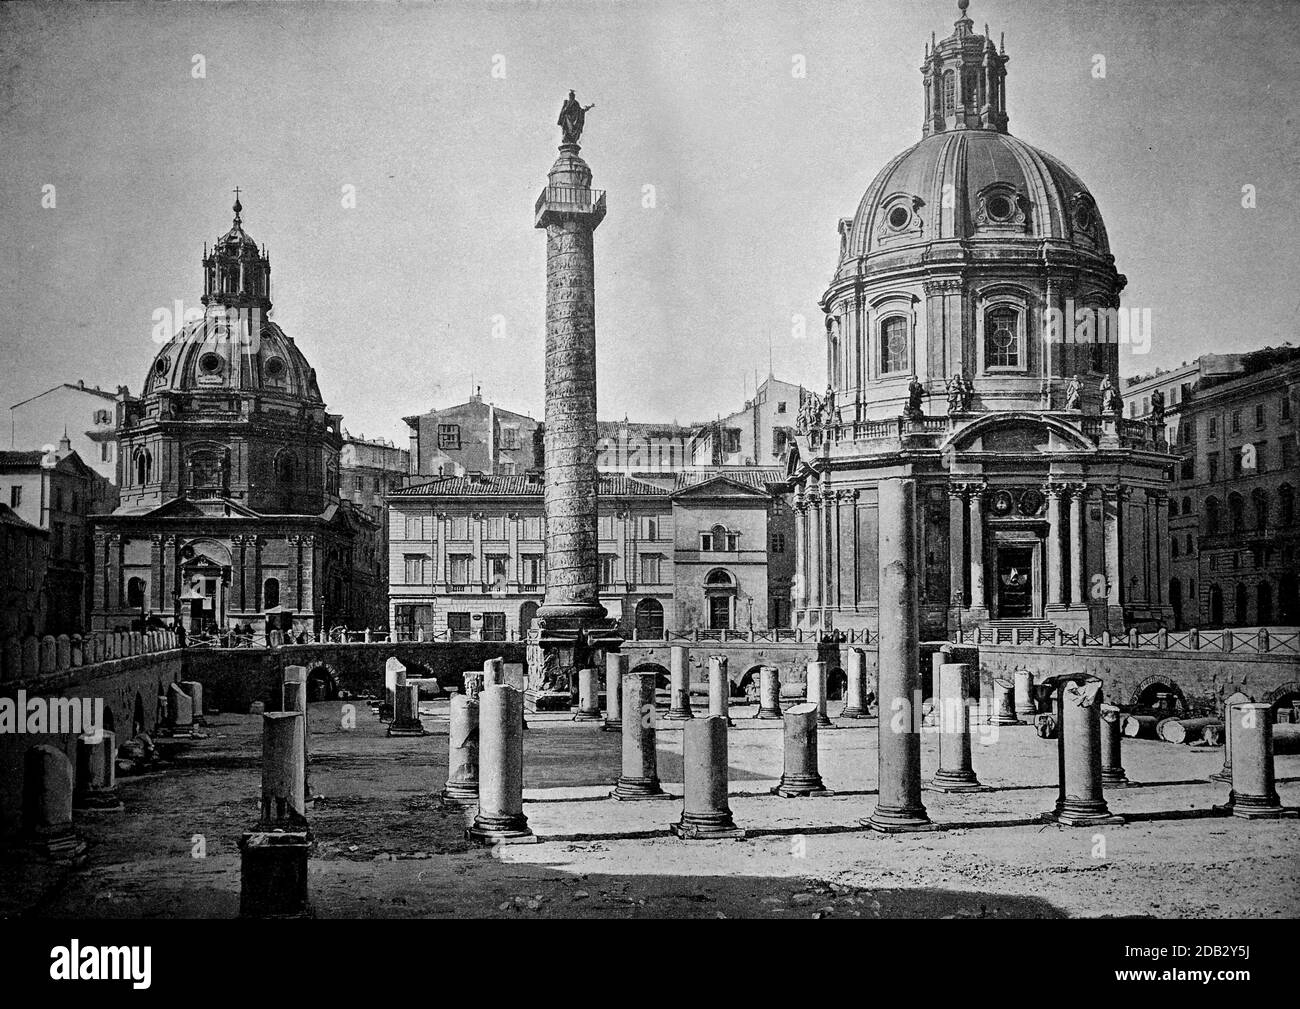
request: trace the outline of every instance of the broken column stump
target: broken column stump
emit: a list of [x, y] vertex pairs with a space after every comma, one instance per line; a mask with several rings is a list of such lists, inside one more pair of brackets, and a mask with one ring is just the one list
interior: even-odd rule
[[657, 773], [655, 692], [656, 674], [652, 672], [628, 672], [622, 678], [623, 702], [621, 772], [611, 793], [611, 798], [628, 801], [672, 798], [662, 789]]
[[745, 832], [736, 826], [728, 802], [728, 775], [727, 724], [725, 718], [712, 715], [694, 719], [684, 727], [683, 761], [685, 782], [683, 811], [679, 820], [668, 827], [674, 836], [687, 840], [742, 838]]
[[815, 704], [805, 703], [788, 708], [783, 715], [783, 772], [778, 786], [772, 789], [772, 793], [785, 797], [826, 796], [835, 794], [827, 789], [819, 772], [817, 708]]
[[1060, 783], [1057, 803], [1053, 811], [1044, 814], [1044, 818], [1069, 826], [1085, 827], [1124, 823], [1123, 818], [1110, 813], [1104, 796], [1101, 775], [1101, 750], [1100, 707], [1103, 701], [1101, 680], [1085, 673], [1056, 675], [1044, 682], [1054, 683], [1056, 694], [1056, 709], [1059, 715], [1058, 746]]
[[523, 771], [522, 721], [523, 695], [519, 690], [505, 684], [490, 684], [483, 688], [479, 701], [479, 802], [472, 826], [467, 829], [466, 836], [480, 845], [536, 842], [522, 809]]

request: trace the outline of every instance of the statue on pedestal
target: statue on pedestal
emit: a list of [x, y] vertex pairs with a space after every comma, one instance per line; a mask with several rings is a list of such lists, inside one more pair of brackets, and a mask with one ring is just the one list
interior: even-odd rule
[[1163, 425], [1165, 417], [1165, 398], [1162, 390], [1156, 389], [1151, 393], [1151, 411], [1150, 422], [1153, 427], [1158, 427]]
[[1080, 375], [1076, 374], [1071, 377], [1066, 388], [1066, 396], [1065, 409], [1070, 410], [1081, 410], [1082, 386]]
[[973, 398], [974, 390], [971, 382], [962, 371], [958, 371], [947, 381], [945, 387], [947, 392], [948, 412], [950, 416], [969, 411]]
[[1101, 411], [1103, 416], [1118, 416], [1122, 411], [1122, 403], [1117, 389], [1109, 374], [1103, 376], [1099, 389], [1102, 395]]
[[911, 421], [921, 421], [925, 418], [922, 406], [922, 400], [927, 394], [923, 384], [919, 380], [917, 376], [913, 373], [908, 388], [908, 403], [904, 410], [904, 417]]

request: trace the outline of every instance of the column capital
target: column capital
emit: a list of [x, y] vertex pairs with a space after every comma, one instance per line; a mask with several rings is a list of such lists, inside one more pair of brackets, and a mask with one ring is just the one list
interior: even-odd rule
[[1047, 481], [1041, 485], [1041, 490], [1044, 495], [1050, 499], [1062, 500], [1069, 492], [1069, 485], [1064, 483], [1052, 481]]

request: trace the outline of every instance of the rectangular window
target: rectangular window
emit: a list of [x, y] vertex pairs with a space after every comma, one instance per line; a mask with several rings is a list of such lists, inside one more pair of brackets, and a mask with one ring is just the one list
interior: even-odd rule
[[1208, 420], [1208, 438], [1212, 440], [1217, 438], [1218, 434], [1217, 418], [1211, 416]]
[[521, 571], [521, 581], [524, 587], [539, 587], [544, 581], [544, 555], [531, 554], [522, 556], [520, 561]]
[[22, 498], [22, 486], [18, 485], [13, 485], [10, 489], [10, 506], [15, 509], [21, 506]]
[[410, 585], [420, 585], [428, 583], [427, 578], [429, 567], [427, 555], [407, 554], [404, 558], [404, 583]]
[[659, 537], [658, 518], [653, 516], [642, 516], [639, 520], [638, 538], [645, 541], [657, 541]]
[[998, 307], [988, 313], [985, 324], [985, 368], [1017, 368], [1021, 366], [1019, 339], [1019, 321], [1018, 314], [1014, 309], [1006, 307]]
[[502, 427], [500, 435], [500, 447], [504, 449], [512, 450], [520, 448], [519, 428], [515, 427]]
[[785, 414], [787, 411], [787, 405], [785, 401], [781, 401], [777, 403], [777, 408], [776, 410], [777, 414]]
[[506, 520], [505, 516], [487, 516], [486, 523], [485, 538], [492, 541], [503, 541], [507, 539], [506, 524]]
[[440, 450], [457, 450], [461, 449], [460, 432], [460, 426], [451, 424], [439, 424], [437, 428], [437, 445]]
[[729, 532], [725, 534], [726, 544], [726, 550], [733, 552], [739, 550], [739, 533]]
[[1292, 416], [1289, 394], [1282, 397], [1280, 403], [1280, 410], [1279, 415], [1281, 420], [1285, 421], [1289, 421]]
[[482, 641], [505, 641], [507, 636], [506, 631], [506, 615], [502, 612], [485, 612], [481, 614], [482, 620]]
[[522, 539], [535, 542], [540, 541], [544, 538], [543, 518], [537, 516], [528, 516], [523, 519]]
[[471, 614], [467, 612], [448, 612], [447, 617], [447, 627], [452, 640], [468, 640], [471, 635]]
[[710, 533], [700, 533], [700, 551], [707, 552], [713, 551], [714, 547], [713, 542], [713, 535]]
[[880, 338], [879, 367], [882, 374], [905, 372], [908, 367], [908, 320], [901, 316], [893, 316], [882, 321], [880, 325]]
[[1235, 410], [1231, 416], [1231, 431], [1238, 434], [1241, 430], [1241, 410]]
[[1182, 480], [1187, 481], [1194, 480], [1195, 474], [1194, 459], [1191, 457], [1186, 457], [1182, 459], [1180, 476]]
[[471, 570], [474, 559], [472, 555], [454, 554], [449, 557], [450, 565], [450, 581], [452, 585], [464, 587], [469, 585], [471, 578]]
[[501, 553], [496, 555], [488, 555], [486, 559], [485, 582], [494, 588], [498, 586], [504, 587], [505, 582], [509, 579], [509, 556]]
[[640, 582], [644, 585], [657, 585], [660, 581], [662, 556], [655, 554], [643, 554], [640, 558]]
[[1258, 429], [1262, 429], [1265, 425], [1265, 408], [1263, 404], [1257, 404], [1255, 408], [1255, 427]]
[[599, 572], [600, 584], [606, 586], [610, 586], [614, 585], [617, 579], [617, 555], [609, 554], [602, 554], [600, 557]]
[[786, 549], [786, 541], [784, 533], [773, 533], [771, 551], [778, 554], [784, 553]]
[[469, 517], [465, 515], [459, 515], [451, 517], [451, 522], [450, 539], [458, 541], [466, 541], [470, 539]]
[[423, 523], [422, 516], [416, 515], [405, 515], [405, 539], [410, 540], [419, 540], [423, 538]]
[[723, 430], [723, 451], [727, 454], [732, 454], [737, 453], [741, 450], [740, 429], [728, 428]]
[[1296, 466], [1296, 448], [1295, 441], [1290, 437], [1280, 439], [1280, 460], [1282, 469], [1290, 469]]
[[517, 471], [516, 464], [511, 461], [503, 461], [498, 464], [498, 471], [500, 475], [515, 475]]
[[1233, 467], [1233, 477], [1240, 477], [1243, 473], [1243, 454], [1239, 451], [1232, 453]]
[[1218, 453], [1211, 453], [1206, 456], [1207, 462], [1207, 481], [1212, 483], [1218, 481], [1219, 461], [1219, 457]]
[[615, 536], [613, 516], [605, 516], [603, 515], [598, 517], [598, 537], [602, 540], [612, 540]]
[[1255, 455], [1255, 471], [1261, 474], [1268, 471], [1266, 455], [1266, 450], [1267, 442], [1259, 442], [1254, 445]]
[[109, 461], [111, 453], [110, 452], [110, 444], [107, 442], [101, 442], [99, 447], [100, 449], [100, 453], [101, 461]]

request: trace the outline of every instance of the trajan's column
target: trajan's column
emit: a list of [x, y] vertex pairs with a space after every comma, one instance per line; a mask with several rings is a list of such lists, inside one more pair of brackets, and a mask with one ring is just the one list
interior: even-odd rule
[[609, 620], [599, 599], [597, 519], [596, 416], [596, 368], [593, 234], [606, 212], [605, 192], [591, 189], [592, 171], [578, 153], [586, 112], [571, 90], [557, 120], [563, 134], [558, 156], [535, 206], [535, 227], [545, 229], [547, 238], [546, 340], [544, 442], [546, 541], [546, 589], [529, 639], [530, 707], [537, 707], [540, 685], [566, 687], [576, 681], [576, 670], [589, 667], [603, 669], [603, 651], [617, 649], [621, 641], [616, 622]]

